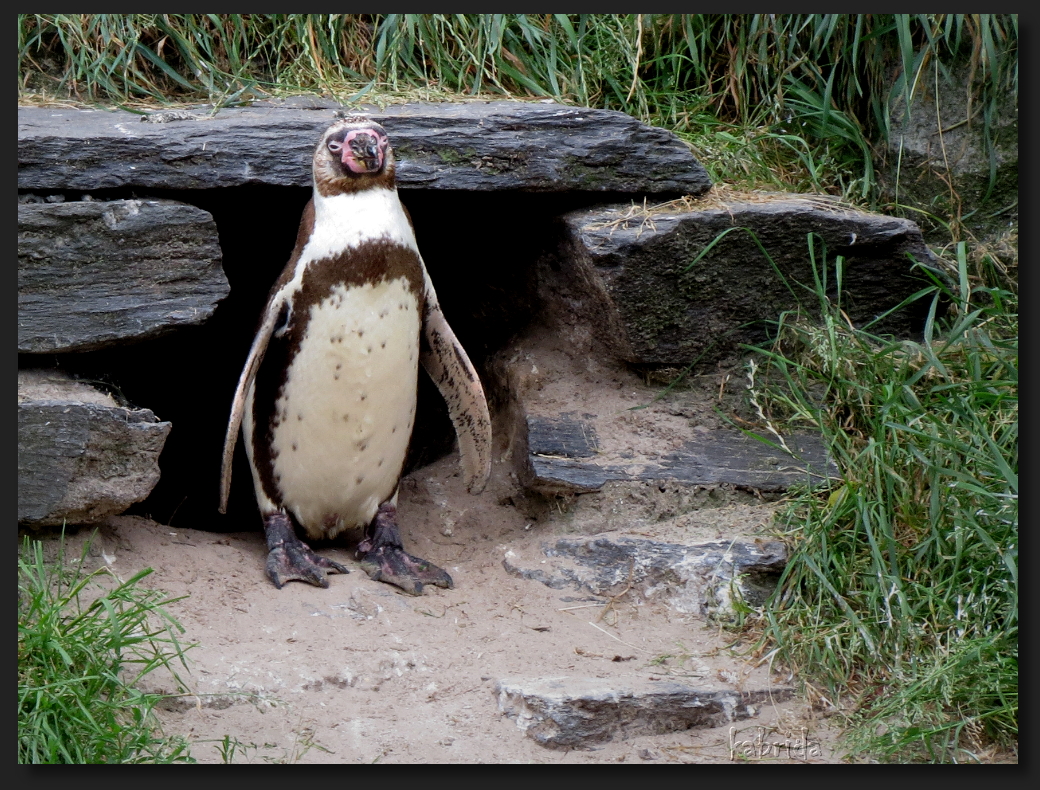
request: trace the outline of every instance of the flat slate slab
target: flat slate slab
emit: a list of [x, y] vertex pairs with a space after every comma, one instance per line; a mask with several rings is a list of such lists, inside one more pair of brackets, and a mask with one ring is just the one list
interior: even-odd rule
[[557, 678], [504, 678], [498, 681], [495, 691], [499, 707], [528, 737], [549, 748], [588, 748], [616, 737], [627, 738], [685, 730], [694, 727], [717, 727], [754, 716], [761, 705], [791, 699], [794, 690], [786, 686], [744, 691], [715, 688], [700, 688], [674, 682], [631, 678], [615, 679], [561, 677]]
[[151, 199], [18, 204], [18, 351], [25, 353], [52, 353], [93, 350], [121, 342], [154, 337], [180, 326], [204, 323], [231, 289], [222, 268], [216, 223], [207, 211], [177, 201]]
[[[630, 206], [601, 206], [569, 213], [564, 218], [569, 234], [559, 255], [564, 279], [574, 284], [569, 290], [582, 294], [579, 303], [568, 306], [587, 319], [618, 358], [631, 363], [685, 365], [700, 357], [702, 364], [741, 357], [741, 344], [758, 344], [767, 339], [767, 324], [801, 305], [809, 314], [819, 314], [809, 242], [812, 234], [817, 271], [832, 300], [837, 298], [835, 258], [844, 258], [840, 307], [860, 327], [891, 310], [931, 281], [914, 269], [915, 262], [930, 267], [936, 263], [916, 224], [908, 220], [849, 209], [823, 197], [782, 195], [767, 196], [705, 197], [645, 213]], [[881, 319], [871, 330], [906, 337], [922, 331], [929, 301], [923, 300]]]
[[761, 606], [772, 593], [788, 559], [788, 550], [782, 542], [751, 537], [736, 537], [694, 544], [671, 543], [611, 533], [584, 537], [562, 538], [541, 544], [538, 553], [526, 553], [515, 548], [506, 549], [502, 567], [511, 575], [540, 582], [553, 589], [570, 588], [603, 596], [617, 595], [624, 591], [631, 591], [644, 600], [660, 600], [675, 611], [725, 619], [734, 615], [734, 600], [738, 599], [752, 606]]
[[31, 370], [18, 372], [18, 522], [28, 526], [51, 526], [96, 523], [146, 498], [160, 478], [158, 459], [172, 424], [158, 420], [151, 410], [120, 407], [109, 395], [57, 372]]
[[[503, 101], [399, 105], [364, 113], [387, 128], [398, 159], [398, 183], [403, 188], [484, 191], [515, 190], [539, 192], [591, 191], [596, 192], [699, 194], [711, 187], [710, 178], [687, 146], [670, 131], [648, 126], [623, 113], [538, 102]], [[312, 152], [322, 131], [335, 119], [331, 108], [261, 107], [221, 109], [214, 117], [205, 112], [156, 115], [181, 118], [161, 123], [142, 122], [142, 116], [120, 111], [24, 107], [18, 109], [18, 187], [22, 190], [92, 190], [111, 188], [203, 189], [258, 184], [310, 187]]]
[[525, 481], [528, 487], [543, 493], [581, 493], [595, 491], [610, 481], [647, 481], [672, 480], [693, 485], [731, 484], [769, 491], [783, 490], [794, 484], [820, 481], [838, 472], [827, 454], [820, 436], [813, 434], [793, 434], [783, 438], [794, 456], [777, 446], [770, 446], [736, 431], [724, 430], [700, 430], [677, 449], [652, 458], [634, 454], [627, 460], [618, 453], [608, 456], [600, 455], [594, 422], [570, 414], [548, 417], [528, 415], [527, 423], [530, 472]]

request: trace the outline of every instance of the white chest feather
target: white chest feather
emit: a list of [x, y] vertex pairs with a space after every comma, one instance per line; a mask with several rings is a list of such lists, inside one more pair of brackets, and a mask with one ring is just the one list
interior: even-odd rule
[[332, 257], [370, 241], [382, 239], [418, 251], [413, 231], [395, 190], [373, 189], [364, 192], [324, 197], [315, 192], [315, 223], [311, 237], [304, 249], [297, 267], [297, 277], [302, 273], [302, 269], [309, 261]]
[[417, 301], [404, 278], [352, 287], [337, 286], [325, 301], [312, 307], [306, 337], [290, 366], [283, 391], [275, 406], [279, 421], [273, 433], [274, 473], [287, 505], [301, 523], [311, 534], [333, 533], [370, 522], [380, 503], [393, 494], [406, 452], [415, 414], [420, 322]]

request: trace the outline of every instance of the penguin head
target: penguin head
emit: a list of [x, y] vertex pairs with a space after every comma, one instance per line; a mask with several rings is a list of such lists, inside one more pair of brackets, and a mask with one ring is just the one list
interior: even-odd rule
[[316, 183], [324, 195], [355, 191], [375, 186], [393, 187], [395, 171], [393, 155], [386, 132], [380, 125], [363, 116], [352, 116], [334, 122], [324, 133], [314, 153], [314, 174]]

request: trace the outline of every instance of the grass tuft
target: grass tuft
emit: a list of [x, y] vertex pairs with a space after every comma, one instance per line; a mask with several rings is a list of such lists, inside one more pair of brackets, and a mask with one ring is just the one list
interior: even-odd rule
[[56, 561], [46, 562], [42, 542], [24, 539], [18, 569], [18, 762], [27, 764], [142, 763], [193, 762], [187, 742], [182, 738], [162, 736], [153, 712], [162, 695], [139, 692], [135, 684], [161, 666], [174, 672], [175, 661], [184, 666], [184, 652], [175, 634], [182, 628], [163, 608], [174, 602], [159, 592], [142, 588], [139, 583], [153, 571], [145, 569], [124, 582], [105, 568], [90, 572], [83, 571], [88, 549], [66, 566], [62, 539]]
[[991, 149], [999, 101], [1017, 95], [1018, 24], [1016, 15], [980, 14], [23, 14], [18, 17], [19, 88], [21, 101], [47, 101], [71, 97], [85, 102], [131, 106], [203, 100], [222, 107], [287, 93], [325, 93], [347, 103], [501, 97], [542, 99], [620, 111], [679, 133], [710, 163], [713, 177], [744, 187], [811, 189], [869, 202], [876, 200], [871, 141], [888, 140], [914, 95], [927, 89], [929, 80], [962, 64], [969, 69], [969, 104], [980, 118]]
[[[839, 306], [819, 293], [824, 317], [784, 316], [773, 348], [758, 349], [772, 378], [757, 399], [770, 405], [772, 419], [820, 429], [842, 473], [842, 482], [828, 491], [806, 490], [778, 518], [794, 551], [767, 614], [767, 636], [777, 645], [779, 657], [826, 689], [831, 699], [853, 699], [848, 746], [884, 759], [956, 762], [977, 759], [990, 748], [1012, 748], [1017, 741], [1018, 695], [1018, 371], [1017, 303], [1011, 291], [970, 283], [966, 245], [960, 243], [950, 266], [959, 273], [953, 288], [938, 278], [916, 298], [931, 299], [931, 312], [921, 340], [892, 340], [849, 325]], [[937, 317], [943, 300], [952, 306], [946, 318]], [[842, 259], [837, 259], [831, 276], [842, 277]]]

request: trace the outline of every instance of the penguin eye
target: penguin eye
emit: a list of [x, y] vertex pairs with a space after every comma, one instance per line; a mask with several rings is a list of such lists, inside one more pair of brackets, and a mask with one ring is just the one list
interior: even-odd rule
[[327, 144], [328, 149], [333, 152], [337, 153], [341, 151], [343, 147], [343, 142], [335, 140], [330, 140]]

